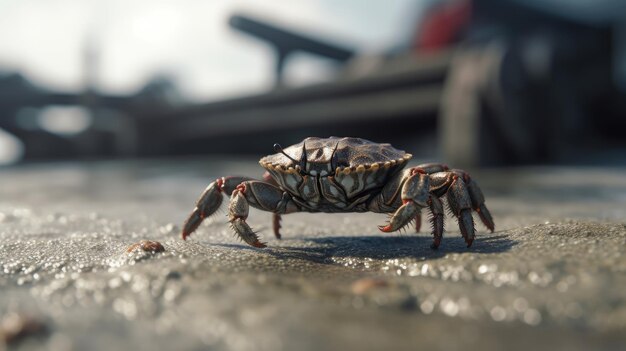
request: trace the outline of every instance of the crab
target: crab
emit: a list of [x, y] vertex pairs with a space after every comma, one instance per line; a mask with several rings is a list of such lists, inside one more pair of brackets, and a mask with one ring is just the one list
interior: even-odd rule
[[420, 230], [422, 208], [431, 213], [433, 242], [431, 248], [438, 249], [444, 232], [444, 195], [450, 212], [457, 218], [461, 234], [469, 248], [476, 236], [472, 211], [476, 212], [486, 227], [493, 233], [495, 226], [491, 215], [486, 206], [482, 192], [475, 180], [464, 170], [450, 169], [444, 164], [429, 163], [405, 168], [412, 155], [386, 144], [376, 143], [361, 138], [343, 137], [318, 138], [310, 136], [299, 143], [283, 149], [278, 143], [274, 145], [275, 154], [261, 158], [259, 162], [266, 171], [261, 181], [247, 177], [233, 176], [219, 178], [209, 184], [198, 200], [195, 207], [183, 225], [181, 238], [185, 239], [195, 231], [203, 220], [215, 213], [222, 203], [224, 195], [230, 194], [228, 216], [232, 229], [243, 241], [252, 246], [262, 248], [266, 246], [246, 222], [250, 206], [273, 213], [273, 230], [276, 238], [280, 239], [281, 215], [297, 212], [322, 212], [329, 213], [368, 212], [390, 214], [388, 223], [378, 227], [384, 232], [396, 232], [415, 221], [416, 232]]

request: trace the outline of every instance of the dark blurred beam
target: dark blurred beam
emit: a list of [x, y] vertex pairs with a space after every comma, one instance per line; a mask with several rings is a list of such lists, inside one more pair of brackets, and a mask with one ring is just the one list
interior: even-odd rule
[[285, 61], [290, 54], [297, 51], [305, 52], [335, 60], [343, 63], [353, 57], [354, 51], [351, 49], [313, 38], [308, 35], [295, 32], [284, 28], [242, 15], [234, 15], [229, 19], [229, 24], [236, 29], [265, 41], [272, 45], [276, 53], [276, 84], [280, 85], [282, 81]]
[[352, 96], [329, 100], [317, 99], [296, 104], [286, 104], [278, 106], [262, 106], [235, 110], [225, 113], [219, 119], [201, 118], [190, 119], [187, 123], [174, 123], [167, 129], [167, 133], [178, 134], [190, 139], [199, 138], [208, 138], [217, 136], [243, 134], [256, 131], [261, 132], [274, 132], [286, 129], [299, 128], [305, 128], [328, 123], [344, 122], [367, 123], [372, 120], [378, 120], [397, 115], [423, 114], [436, 112], [442, 91], [440, 86], [406, 88], [398, 91], [383, 91], [360, 96]]

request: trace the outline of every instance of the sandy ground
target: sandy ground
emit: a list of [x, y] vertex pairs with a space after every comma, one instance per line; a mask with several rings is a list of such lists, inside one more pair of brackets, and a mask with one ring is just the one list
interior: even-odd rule
[[[265, 249], [250, 248], [234, 238], [222, 212], [206, 221], [186, 243], [179, 238], [180, 225], [207, 183], [218, 176], [232, 174], [261, 175], [254, 161], [234, 162], [214, 159], [205, 161], [97, 163], [31, 166], [0, 170], [0, 348], [24, 350], [199, 349], [231, 350], [408, 349], [451, 350], [526, 350], [530, 349], [607, 350], [626, 349], [626, 205], [626, 169], [528, 168], [505, 170], [484, 170], [473, 174], [483, 189], [497, 225], [495, 234], [478, 224], [479, 235], [472, 248], [466, 249], [453, 218], [447, 218], [444, 240], [439, 250], [432, 251], [426, 220], [421, 233], [383, 234], [375, 228], [386, 219], [380, 214], [294, 214], [283, 217], [283, 240], [273, 239], [269, 214], [252, 210], [249, 221], [270, 245]], [[128, 246], [141, 240], [156, 240], [164, 244], [164, 253], [126, 252]]]

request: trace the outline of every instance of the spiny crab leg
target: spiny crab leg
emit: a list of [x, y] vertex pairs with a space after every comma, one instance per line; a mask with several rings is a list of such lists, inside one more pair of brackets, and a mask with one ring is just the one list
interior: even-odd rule
[[273, 225], [273, 229], [275, 236], [277, 239], [281, 239], [280, 229], [281, 227], [281, 215], [276, 213], [273, 213], [272, 219]]
[[229, 205], [229, 214], [228, 214], [232, 229], [238, 234], [241, 239], [250, 245], [255, 247], [262, 248], [266, 247], [265, 243], [260, 242], [256, 234], [245, 221], [248, 217], [249, 209], [248, 201], [244, 196], [247, 190], [246, 183], [242, 183], [233, 191]]
[[470, 178], [468, 183], [466, 180], [467, 185], [467, 189], [469, 193], [472, 204], [473, 209], [477, 212], [481, 220], [486, 227], [493, 233], [495, 229], [495, 225], [491, 215], [484, 203], [485, 201], [484, 196], [481, 190], [478, 185], [474, 180]]
[[229, 220], [234, 231], [245, 242], [252, 246], [261, 248], [266, 246], [265, 243], [260, 242], [257, 235], [249, 226], [246, 222], [249, 206], [274, 213], [274, 229], [279, 228], [280, 214], [285, 214], [295, 212], [299, 210], [297, 206], [292, 200], [291, 195], [278, 187], [267, 182], [259, 181], [247, 181], [238, 185], [232, 194], [229, 206]]
[[[471, 178], [467, 172], [460, 170], [449, 170], [447, 166], [438, 164], [427, 164], [412, 168], [407, 172], [397, 175], [398, 179], [393, 184], [398, 184], [388, 189], [384, 188], [381, 196], [371, 209], [375, 211], [381, 211], [388, 212], [383, 207], [393, 202], [399, 186], [401, 190], [400, 202], [393, 213], [389, 224], [379, 227], [380, 231], [389, 232], [401, 229], [413, 219], [420, 221], [420, 214], [421, 208], [428, 206], [432, 215], [431, 219], [433, 239], [432, 249], [437, 249], [441, 242], [444, 230], [444, 214], [443, 205], [439, 197], [446, 196], [450, 210], [457, 218], [461, 233], [468, 247], [472, 246], [475, 236], [475, 230], [472, 210], [476, 211], [487, 228], [493, 232], [494, 224], [490, 213], [484, 203], [484, 197], [477, 183]], [[419, 227], [418, 222], [415, 229]], [[427, 194], [424, 189], [428, 189]]]
[[298, 211], [297, 205], [291, 200], [291, 196], [271, 182], [256, 181], [251, 178], [231, 176], [217, 179], [208, 186], [197, 201], [196, 206], [183, 225], [182, 236], [184, 240], [196, 230], [203, 220], [217, 211], [222, 203], [224, 194], [231, 194], [228, 215], [231, 227], [240, 238], [248, 244], [255, 247], [265, 247], [264, 243], [260, 242], [256, 234], [246, 222], [250, 205], [265, 211], [274, 212], [274, 227], [276, 232], [280, 227], [280, 214], [292, 213]]
[[386, 226], [379, 226], [379, 229], [384, 232], [390, 232], [395, 231], [403, 227], [416, 218], [421, 208], [428, 206], [429, 192], [429, 180], [428, 175], [419, 172], [415, 172], [403, 183], [401, 194], [402, 204], [394, 213]]
[[214, 213], [221, 206], [223, 199], [222, 190], [224, 183], [224, 178], [220, 178], [208, 185], [208, 186], [201, 195], [196, 204], [196, 206], [183, 225], [182, 236], [184, 240], [195, 231], [204, 219]]
[[215, 213], [220, 207], [223, 201], [223, 196], [226, 194], [231, 194], [237, 185], [253, 178], [237, 176], [230, 176], [228, 177], [222, 177], [209, 184], [197, 201], [196, 206], [183, 225], [182, 236], [184, 240], [196, 230], [203, 220]]
[[421, 229], [422, 218], [421, 215], [421, 210], [418, 210], [418, 211], [415, 217], [415, 229], [416, 233], [419, 233]]
[[[282, 237], [280, 233], [281, 225], [281, 215], [277, 213], [273, 213], [272, 216], [273, 231], [276, 238], [279, 239]], [[277, 187], [279, 187], [279, 185], [273, 177], [266, 171], [263, 175], [263, 180], [267, 183], [268, 183]], [[279, 144], [278, 147], [280, 147]]]
[[472, 209], [472, 205], [469, 193], [468, 193], [466, 184], [462, 178], [454, 174], [452, 182], [447, 192], [447, 198], [449, 206], [451, 210], [457, 218], [459, 223], [459, 227], [467, 245], [467, 247], [470, 247], [475, 237], [475, 230], [473, 218], [471, 213]]
[[484, 203], [484, 198], [482, 192], [475, 181], [472, 180], [467, 172], [460, 170], [452, 170], [445, 172], [440, 172], [430, 175], [431, 179], [431, 193], [437, 196], [442, 196], [445, 194], [451, 211], [458, 219], [460, 231], [465, 240], [468, 247], [470, 247], [475, 237], [475, 229], [474, 222], [471, 211], [474, 210], [478, 213], [482, 221], [489, 230], [493, 232], [495, 228], [492, 218]]
[[443, 236], [444, 228], [444, 211], [442, 202], [435, 196], [430, 196], [429, 203], [432, 215], [431, 220], [433, 240], [431, 247], [433, 249], [437, 249], [441, 242]]
[[492, 232], [496, 229], [491, 215], [484, 203], [485, 201], [484, 197], [480, 188], [476, 182], [467, 172], [458, 169], [454, 169], [449, 172], [462, 180], [462, 187], [465, 188], [471, 203], [471, 208], [478, 213], [479, 216], [484, 225]]

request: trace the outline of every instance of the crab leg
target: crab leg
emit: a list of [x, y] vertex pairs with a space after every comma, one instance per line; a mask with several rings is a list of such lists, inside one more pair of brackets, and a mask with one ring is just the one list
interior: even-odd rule
[[184, 240], [196, 230], [203, 220], [217, 211], [221, 205], [223, 200], [223, 194], [230, 194], [238, 184], [244, 181], [253, 179], [248, 177], [231, 176], [219, 178], [208, 185], [199, 198], [194, 209], [185, 222], [183, 226], [182, 237]]
[[416, 233], [418, 233], [420, 232], [422, 219], [421, 216], [421, 210], [418, 209], [417, 213], [415, 216], [415, 229]]
[[434, 163], [427, 163], [425, 164], [421, 164], [413, 168], [414, 169], [422, 173], [430, 174], [447, 171], [450, 170], [448, 166], [444, 164]]
[[[433, 163], [427, 163], [425, 164], [421, 164], [413, 168], [413, 172], [417, 171], [418, 172], [427, 174], [431, 174], [444, 171], [448, 171], [449, 167], [445, 164]], [[416, 232], [419, 233], [421, 228], [421, 213], [419, 212], [415, 219]], [[433, 211], [433, 221], [436, 217]], [[438, 247], [439, 243], [437, 241], [436, 246]], [[439, 240], [441, 237], [439, 235]]]
[[470, 247], [475, 237], [475, 230], [473, 218], [471, 212], [472, 211], [470, 196], [467, 190], [467, 186], [461, 177], [454, 175], [452, 182], [447, 192], [447, 199], [451, 210], [458, 219], [460, 229], [468, 248]]
[[457, 217], [459, 223], [459, 227], [468, 247], [470, 247], [475, 237], [475, 231], [473, 218], [471, 213], [472, 209], [472, 202], [467, 185], [464, 180], [463, 173], [455, 172], [440, 172], [430, 175], [431, 183], [431, 192], [433, 196], [440, 197], [446, 195], [451, 212]]
[[[281, 215], [277, 213], [273, 213], [272, 218], [273, 230], [274, 234], [277, 239], [281, 239], [280, 229], [281, 227]], [[271, 176], [269, 172], [266, 171], [263, 175], [263, 179], [264, 181], [277, 187], [279, 187], [279, 186], [275, 179]]]
[[429, 203], [432, 215], [431, 220], [432, 228], [432, 232], [434, 240], [431, 246], [432, 249], [437, 249], [440, 245], [444, 230], [444, 212], [442, 202], [435, 196], [430, 196]]
[[402, 204], [394, 213], [386, 226], [379, 226], [379, 229], [384, 232], [390, 232], [398, 230], [406, 225], [417, 216], [421, 208], [428, 206], [429, 190], [429, 179], [427, 174], [416, 172], [408, 177], [402, 186], [401, 196]]
[[292, 200], [290, 195], [274, 185], [261, 181], [247, 181], [238, 185], [233, 192], [230, 200], [229, 209], [229, 220], [234, 231], [245, 242], [252, 246], [261, 248], [266, 246], [265, 243], [260, 242], [258, 237], [246, 222], [248, 215], [250, 206], [277, 214], [294, 212], [300, 210]]
[[277, 213], [273, 213], [273, 221], [272, 219], [273, 225], [273, 230], [274, 234], [277, 239], [281, 239], [280, 229], [281, 227], [281, 215]]
[[494, 232], [495, 226], [494, 222], [490, 213], [484, 203], [484, 197], [477, 183], [471, 178], [468, 184], [468, 189], [473, 208], [478, 214], [481, 220], [486, 227], [492, 232]]
[[228, 214], [232, 229], [237, 233], [242, 240], [252, 246], [260, 248], [266, 247], [265, 243], [260, 242], [257, 235], [252, 230], [246, 222], [249, 211], [249, 206], [244, 194], [246, 193], [247, 189], [244, 183], [242, 183], [233, 191], [229, 205], [229, 212]]
[[484, 225], [492, 232], [494, 231], [495, 227], [493, 220], [490, 213], [484, 204], [485, 200], [481, 190], [477, 183], [472, 179], [468, 173], [462, 170], [456, 169], [449, 171], [455, 174], [463, 179], [463, 182], [467, 185], [467, 189], [472, 205], [472, 209], [476, 211], [481, 219]]

